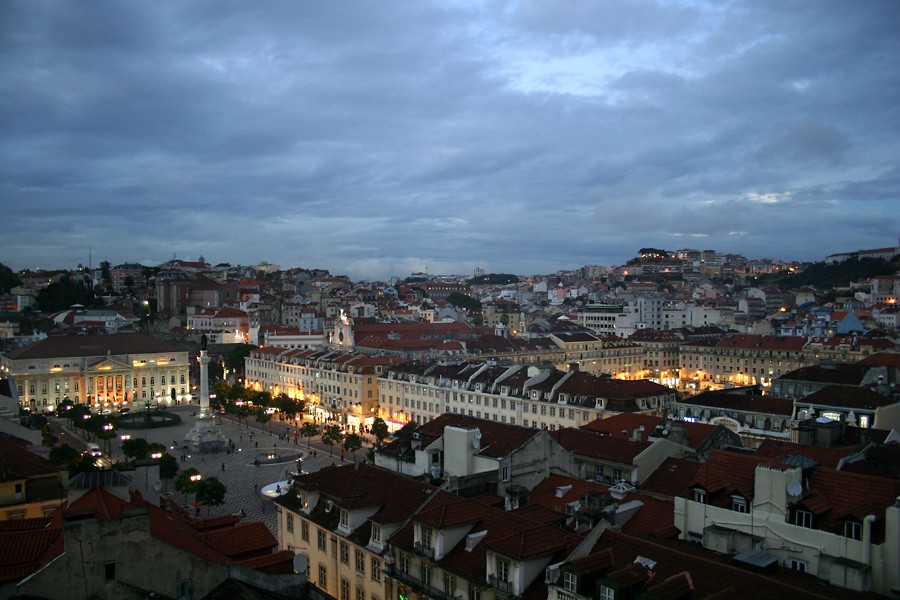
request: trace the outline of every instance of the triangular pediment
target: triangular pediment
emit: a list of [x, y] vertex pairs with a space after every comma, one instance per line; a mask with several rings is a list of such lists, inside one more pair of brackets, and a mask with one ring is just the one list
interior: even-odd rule
[[88, 366], [85, 372], [88, 373], [97, 373], [102, 372], [104, 373], [112, 371], [131, 371], [132, 369], [131, 365], [109, 358], [103, 358]]

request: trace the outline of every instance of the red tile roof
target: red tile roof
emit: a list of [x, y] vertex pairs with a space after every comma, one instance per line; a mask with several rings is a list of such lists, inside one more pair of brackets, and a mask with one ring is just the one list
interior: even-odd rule
[[636, 456], [653, 444], [649, 442], [637, 441], [630, 438], [617, 437], [580, 429], [566, 428], [550, 432], [551, 436], [562, 446], [574, 454], [581, 456], [627, 465], [633, 465]]
[[138, 333], [125, 333], [123, 334], [109, 334], [52, 336], [6, 353], [10, 359], [19, 360], [103, 356], [108, 354], [117, 355], [136, 353], [162, 353], [187, 351], [187, 346]]

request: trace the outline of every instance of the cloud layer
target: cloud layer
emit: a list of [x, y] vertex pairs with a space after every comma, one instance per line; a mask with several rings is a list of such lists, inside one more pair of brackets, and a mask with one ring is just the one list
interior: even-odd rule
[[12, 267], [67, 267], [93, 260], [155, 264], [174, 257], [246, 264], [264, 260], [287, 266], [319, 267], [362, 280], [406, 275], [411, 271], [469, 273], [478, 265], [495, 272], [538, 273], [590, 264], [620, 264], [642, 246], [707, 248], [791, 259], [818, 259], [831, 252], [895, 244], [900, 210], [900, 69], [900, 5], [896, 2], [572, 2], [522, 0], [511, 2], [198, 2], [71, 3], [14, 0], [4, 3], [0, 29], [0, 205], [5, 226], [0, 261]]

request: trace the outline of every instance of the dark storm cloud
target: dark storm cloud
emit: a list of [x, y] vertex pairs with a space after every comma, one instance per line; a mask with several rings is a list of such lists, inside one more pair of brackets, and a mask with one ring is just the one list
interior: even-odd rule
[[[413, 2], [226, 2], [66, 3], [18, 0], [4, 3], [0, 29], [0, 194], [6, 227], [1, 262], [14, 266], [70, 266], [86, 260], [88, 246], [99, 260], [159, 262], [176, 256], [245, 264], [266, 260], [286, 266], [317, 266], [365, 279], [414, 271], [470, 272], [475, 266], [525, 273], [625, 261], [640, 246], [699, 247], [812, 260], [837, 251], [893, 243], [898, 186], [898, 4], [891, 2], [842, 3], [724, 2]], [[823, 240], [821, 227], [836, 233]]]

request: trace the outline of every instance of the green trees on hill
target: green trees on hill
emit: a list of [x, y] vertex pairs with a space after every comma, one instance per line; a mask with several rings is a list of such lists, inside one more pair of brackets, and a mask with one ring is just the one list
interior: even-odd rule
[[847, 286], [852, 281], [869, 278], [879, 275], [889, 275], [900, 269], [900, 255], [896, 255], [890, 260], [865, 258], [861, 259], [854, 257], [835, 264], [827, 264], [823, 262], [814, 263], [801, 272], [796, 274], [782, 272], [759, 278], [759, 283], [776, 283], [783, 289], [805, 286], [812, 286], [818, 289], [827, 289]]

